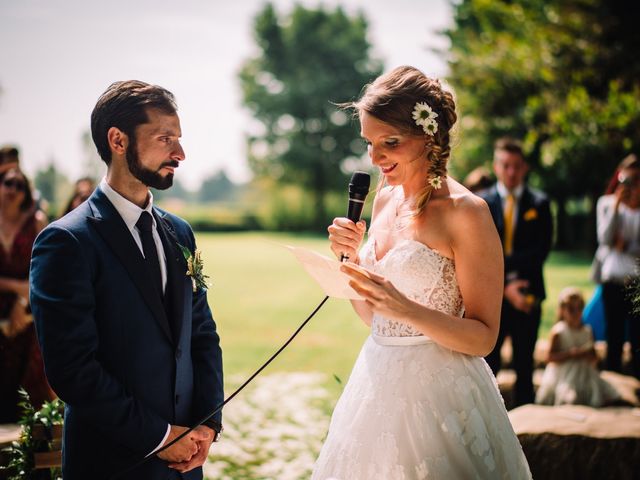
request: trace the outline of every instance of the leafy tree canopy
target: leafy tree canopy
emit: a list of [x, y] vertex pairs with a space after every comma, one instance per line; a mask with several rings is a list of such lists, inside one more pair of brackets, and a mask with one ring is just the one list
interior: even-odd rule
[[259, 55], [246, 61], [240, 72], [244, 101], [260, 124], [260, 132], [248, 135], [249, 164], [258, 177], [268, 177], [280, 183], [295, 183], [309, 190], [315, 196], [318, 221], [324, 221], [324, 196], [327, 191], [345, 188], [346, 172], [364, 153], [357, 129], [350, 120], [349, 114], [342, 111], [334, 104], [355, 99], [364, 85], [381, 73], [381, 64], [369, 56], [370, 45], [366, 38], [367, 22], [362, 14], [350, 17], [339, 7], [334, 10], [305, 8], [298, 4], [289, 15], [279, 15], [271, 4], [267, 4], [255, 19], [254, 28], [255, 39], [260, 51]]
[[498, 136], [509, 135], [522, 138], [535, 172], [534, 180], [555, 197], [590, 195], [594, 197], [601, 193], [608, 178], [623, 157], [640, 146], [640, 64], [634, 58], [640, 50], [640, 36], [638, 8], [634, 4], [620, 0], [462, 0], [454, 4], [454, 27], [446, 32], [452, 46], [449, 61], [451, 73], [450, 80], [456, 91], [461, 114], [461, 142], [456, 156], [459, 173], [465, 173], [475, 166], [490, 162], [493, 142]]

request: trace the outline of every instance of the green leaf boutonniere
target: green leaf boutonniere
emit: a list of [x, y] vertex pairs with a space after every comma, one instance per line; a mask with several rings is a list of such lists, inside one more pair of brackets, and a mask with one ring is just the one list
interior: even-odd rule
[[187, 263], [187, 269], [186, 273], [191, 279], [194, 293], [199, 287], [206, 291], [210, 285], [207, 282], [208, 276], [203, 273], [203, 262], [201, 256], [201, 252], [196, 248], [193, 254], [186, 246], [178, 244]]

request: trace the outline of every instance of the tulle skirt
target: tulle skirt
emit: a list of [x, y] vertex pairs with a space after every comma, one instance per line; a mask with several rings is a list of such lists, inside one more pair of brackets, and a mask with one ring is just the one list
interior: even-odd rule
[[511, 425], [493, 375], [483, 359], [449, 351], [423, 337], [370, 337], [366, 341], [355, 364], [349, 380], [332, 416], [328, 435], [315, 466], [312, 480], [336, 480], [509, 479], [530, 479], [531, 475], [521, 447]]

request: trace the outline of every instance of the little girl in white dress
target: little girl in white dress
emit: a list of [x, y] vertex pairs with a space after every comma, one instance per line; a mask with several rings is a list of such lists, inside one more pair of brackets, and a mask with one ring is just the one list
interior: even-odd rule
[[560, 292], [558, 311], [558, 322], [551, 328], [550, 347], [548, 361], [536, 398], [536, 403], [548, 405], [577, 404], [599, 407], [614, 402], [620, 398], [619, 394], [611, 385], [601, 378], [595, 364], [597, 359], [594, 348], [593, 334], [590, 326], [582, 323], [582, 313], [585, 302], [581, 293], [577, 288], [569, 287]]

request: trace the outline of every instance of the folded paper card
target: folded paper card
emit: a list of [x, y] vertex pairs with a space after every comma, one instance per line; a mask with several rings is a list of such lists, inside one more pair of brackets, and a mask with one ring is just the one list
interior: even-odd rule
[[338, 298], [358, 300], [362, 300], [362, 297], [349, 286], [350, 277], [346, 274], [340, 271], [341, 263], [337, 261], [308, 249], [300, 247], [287, 246], [285, 247], [290, 250], [310, 276], [317, 282], [326, 294], [331, 297]]

